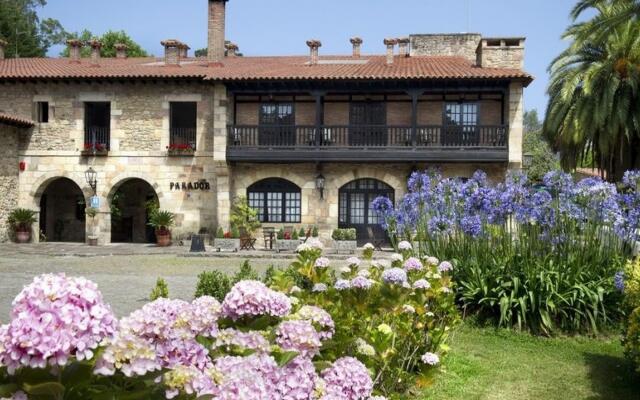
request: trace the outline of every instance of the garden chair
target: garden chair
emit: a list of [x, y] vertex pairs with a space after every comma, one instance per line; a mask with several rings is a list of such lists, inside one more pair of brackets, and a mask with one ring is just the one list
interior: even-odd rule
[[273, 244], [275, 240], [275, 228], [271, 227], [264, 227], [263, 230], [264, 245], [265, 249], [273, 249]]
[[246, 230], [241, 230], [240, 235], [240, 250], [255, 250], [255, 244], [257, 240], [257, 239], [252, 237]]
[[369, 238], [374, 246], [375, 250], [383, 251], [382, 250], [382, 245], [386, 242], [382, 239], [377, 238], [372, 228], [371, 227], [367, 227], [367, 233]]

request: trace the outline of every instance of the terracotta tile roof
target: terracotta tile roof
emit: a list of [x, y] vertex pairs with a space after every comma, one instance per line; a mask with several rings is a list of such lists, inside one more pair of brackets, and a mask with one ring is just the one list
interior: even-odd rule
[[4, 124], [13, 126], [22, 127], [31, 127], [35, 125], [35, 122], [28, 119], [0, 113], [0, 124]]
[[225, 59], [223, 67], [208, 67], [205, 60], [192, 58], [187, 60], [183, 60], [180, 66], [165, 66], [162, 60], [152, 58], [102, 59], [99, 66], [91, 65], [90, 60], [84, 59], [79, 63], [73, 63], [66, 59], [33, 58], [29, 59], [10, 59], [0, 60], [0, 80], [7, 79], [126, 78], [193, 78], [222, 81], [249, 80], [385, 80], [408, 79], [522, 79], [527, 85], [534, 79], [527, 72], [515, 69], [477, 67], [463, 57], [441, 56], [422, 56], [404, 57], [396, 56], [394, 64], [387, 65], [385, 56], [374, 55], [356, 59], [349, 56], [321, 56], [318, 65], [309, 66], [309, 56], [253, 57], [229, 57]]

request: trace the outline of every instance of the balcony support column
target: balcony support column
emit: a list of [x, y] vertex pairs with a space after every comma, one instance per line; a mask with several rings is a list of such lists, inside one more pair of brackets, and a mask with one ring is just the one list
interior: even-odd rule
[[315, 91], [311, 93], [315, 100], [315, 142], [316, 147], [320, 147], [322, 139], [322, 131], [324, 108], [324, 101], [325, 92]]
[[419, 89], [412, 89], [407, 92], [411, 98], [412, 102], [411, 128], [411, 139], [412, 147], [416, 148], [417, 142], [417, 136], [418, 114], [418, 97], [424, 93], [424, 91]]

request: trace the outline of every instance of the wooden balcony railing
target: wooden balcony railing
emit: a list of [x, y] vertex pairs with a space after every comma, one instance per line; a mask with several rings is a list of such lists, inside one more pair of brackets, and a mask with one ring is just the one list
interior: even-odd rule
[[[261, 158], [270, 159], [275, 154], [292, 156], [286, 160], [294, 161], [301, 157], [308, 160], [313, 156], [299, 154], [313, 152], [319, 155], [316, 159], [387, 159], [407, 157], [407, 153], [418, 155], [414, 159], [430, 160], [431, 154], [441, 158], [456, 160], [476, 159], [483, 157], [472, 154], [484, 153], [487, 159], [499, 161], [507, 160], [507, 147], [508, 127], [503, 125], [485, 126], [474, 125], [462, 126], [417, 126], [415, 129], [409, 126], [388, 126], [384, 125], [356, 126], [322, 126], [319, 130], [314, 126], [259, 126], [237, 125], [228, 127], [228, 155], [230, 159], [242, 160], [251, 158], [258, 162]], [[260, 152], [270, 154], [260, 158]], [[349, 156], [350, 150], [354, 156]], [[468, 155], [461, 155], [464, 151]]]

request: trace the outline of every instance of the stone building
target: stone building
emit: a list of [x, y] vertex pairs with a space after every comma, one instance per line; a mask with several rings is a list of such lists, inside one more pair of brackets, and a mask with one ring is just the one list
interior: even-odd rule
[[[508, 168], [519, 168], [522, 161], [523, 90], [533, 79], [523, 70], [524, 38], [484, 38], [478, 34], [431, 34], [384, 40], [385, 51], [378, 55], [361, 54], [359, 37], [351, 39], [353, 50], [347, 55], [322, 55], [320, 40], [308, 40], [309, 56], [238, 57], [238, 45], [224, 41], [226, 0], [208, 0], [209, 30], [207, 58], [188, 57], [188, 46], [176, 39], [164, 40], [165, 54], [160, 58], [126, 58], [126, 48], [119, 45], [117, 58], [100, 58], [100, 42], [69, 41], [70, 57], [54, 59], [0, 59], [0, 134], [4, 144], [0, 161], [0, 240], [7, 240], [6, 213], [16, 206], [34, 209], [40, 217], [33, 240], [84, 241], [90, 234], [99, 237], [99, 243], [153, 241], [153, 233], [147, 225], [149, 203], [177, 214], [174, 236], [184, 236], [204, 230], [228, 229], [231, 204], [236, 196], [246, 196], [266, 226], [318, 227], [325, 238], [336, 227], [355, 227], [361, 240], [379, 232], [376, 216], [368, 210], [370, 201], [379, 194], [398, 199], [404, 194], [407, 176], [414, 170], [437, 166], [448, 176], [468, 177], [477, 169], [485, 169], [493, 179], [500, 179]], [[99, 211], [95, 218], [87, 218], [84, 211], [93, 198]], [[80, 47], [91, 45], [92, 57], [80, 59]], [[85, 178], [88, 170], [96, 172], [95, 187]]]

